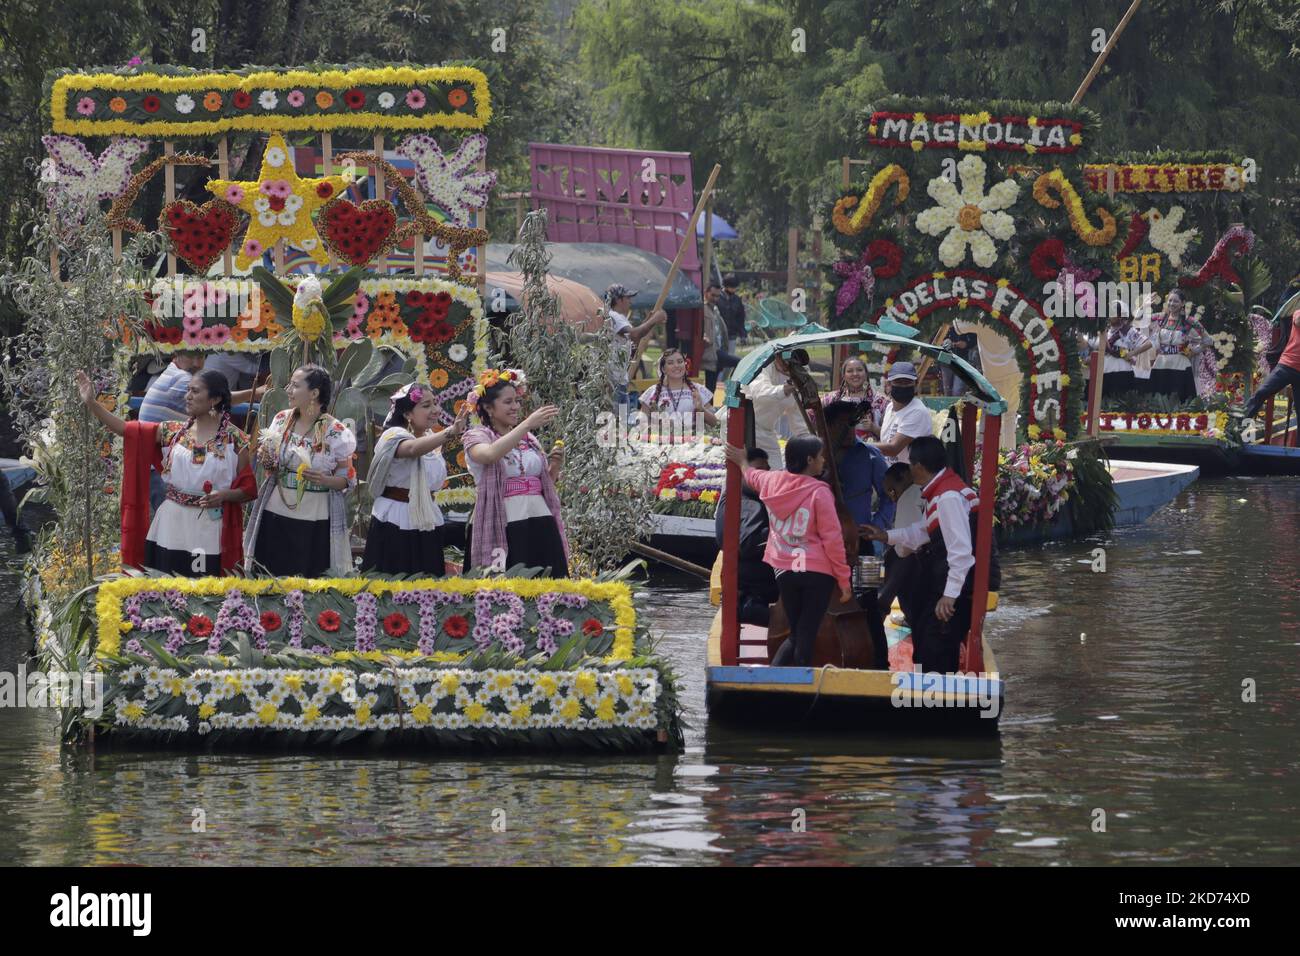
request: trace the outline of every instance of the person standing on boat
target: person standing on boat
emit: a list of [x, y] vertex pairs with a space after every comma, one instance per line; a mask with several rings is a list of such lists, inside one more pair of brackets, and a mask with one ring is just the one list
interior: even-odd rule
[[858, 525], [872, 524], [883, 527], [891, 527], [894, 517], [894, 505], [885, 493], [884, 476], [889, 466], [881, 451], [856, 437], [855, 428], [859, 415], [867, 410], [861, 405], [844, 401], [830, 403], [823, 409], [830, 440], [835, 450], [837, 470], [845, 503]]
[[[738, 563], [738, 621], [767, 627], [770, 607], [780, 596], [773, 570], [764, 560], [769, 530], [768, 513], [757, 492], [747, 483], [742, 481], [741, 486], [742, 493]], [[724, 491], [719, 499], [715, 516], [715, 537], [720, 551], [724, 546], [724, 534], [727, 499]], [[757, 447], [746, 448], [746, 462], [749, 468], [765, 471], [771, 469], [767, 454]]]
[[274, 576], [320, 577], [329, 572], [348, 575], [353, 569], [344, 495], [356, 482], [352, 461], [357, 442], [350, 428], [327, 413], [332, 393], [332, 382], [327, 370], [311, 363], [295, 369], [286, 388], [290, 407], [278, 413], [259, 439], [258, 460], [269, 472], [250, 515], [244, 548], [255, 564]]
[[856, 430], [858, 437], [864, 439], [879, 435], [879, 426], [889, 399], [882, 394], [877, 394], [871, 387], [866, 366], [862, 358], [852, 354], [842, 362], [839, 388], [825, 394], [822, 399], [824, 407], [836, 402], [847, 402], [867, 405], [866, 412], [860, 418]]
[[[904, 617], [910, 623], [916, 619], [913, 600], [917, 561], [914, 550], [901, 543], [886, 547], [884, 556], [885, 580], [877, 592], [878, 607], [882, 618], [890, 613], [894, 599], [897, 598]], [[923, 520], [921, 489], [913, 480], [910, 466], [901, 462], [890, 465], [883, 480], [887, 496], [894, 503], [895, 511], [891, 528], [904, 528]], [[884, 525], [876, 524], [883, 529]]]
[[1181, 403], [1196, 397], [1197, 393], [1194, 369], [1194, 360], [1209, 341], [1209, 335], [1200, 323], [1188, 314], [1182, 292], [1173, 288], [1166, 297], [1163, 312], [1153, 323], [1153, 335], [1158, 348], [1150, 381], [1150, 388], [1154, 392], [1176, 396]]
[[620, 284], [613, 284], [606, 289], [605, 299], [607, 306], [606, 331], [611, 336], [612, 344], [609, 373], [616, 409], [628, 406], [631, 362], [635, 346], [657, 326], [667, 321], [667, 313], [661, 309], [656, 311], [641, 325], [633, 326], [628, 316], [636, 291]]
[[1293, 388], [1293, 395], [1300, 396], [1300, 308], [1292, 314], [1290, 334], [1285, 347], [1271, 372], [1248, 401], [1244, 411], [1245, 418], [1253, 419], [1268, 398], [1288, 387]]
[[639, 401], [644, 411], [653, 416], [658, 416], [660, 435], [664, 434], [666, 424], [673, 433], [693, 436], [704, 434], [705, 428], [716, 428], [718, 420], [712, 405], [712, 394], [703, 386], [691, 381], [688, 376], [687, 360], [680, 350], [673, 348], [664, 351], [658, 362], [658, 382], [640, 395]]
[[552, 422], [560, 412], [555, 405], [542, 406], [520, 421], [520, 401], [511, 372], [489, 369], [480, 375], [479, 384], [471, 395], [482, 425], [467, 430], [463, 436], [467, 465], [476, 487], [475, 509], [467, 533], [467, 551], [470, 566], [503, 571], [516, 565], [541, 568], [552, 577], [568, 577], [568, 547], [556, 485], [563, 467], [563, 449], [560, 441], [547, 453], [531, 431]]
[[367, 485], [374, 497], [361, 570], [404, 575], [416, 573], [441, 577], [446, 574], [443, 533], [444, 516], [433, 498], [449, 475], [440, 447], [464, 431], [469, 407], [464, 408], [450, 427], [433, 431], [437, 414], [433, 390], [428, 385], [410, 384], [397, 391], [390, 400], [392, 406], [383, 426], [367, 476]]
[[886, 376], [891, 401], [885, 411], [880, 430], [880, 440], [874, 444], [890, 461], [908, 463], [910, 459], [910, 445], [918, 438], [933, 435], [933, 423], [929, 409], [916, 395], [917, 371], [912, 362], [895, 362]]
[[1115, 302], [1116, 310], [1105, 332], [1087, 337], [1088, 348], [1093, 351], [1100, 347], [1105, 348], [1102, 360], [1103, 386], [1102, 395], [1113, 397], [1137, 390], [1135, 367], [1138, 357], [1155, 348], [1148, 336], [1144, 335], [1136, 329], [1122, 302]]
[[[912, 442], [910, 466], [914, 482], [921, 486], [921, 497], [926, 506], [924, 519], [907, 527], [897, 527], [889, 532], [871, 525], [860, 529], [864, 536], [893, 545], [903, 545], [916, 551], [918, 564], [913, 600], [917, 618], [911, 619], [914, 662], [925, 671], [948, 673], [957, 671], [961, 644], [970, 629], [975, 559], [974, 544], [980, 498], [947, 464], [947, 453], [941, 440], [927, 435]], [[995, 543], [991, 543], [989, 590], [996, 591], [1001, 583]]]
[[[779, 355], [752, 381], [743, 387], [742, 392], [751, 401], [753, 412], [755, 445], [766, 452], [770, 460], [782, 461], [779, 437], [795, 438], [809, 435], [810, 431], [807, 418], [797, 397], [797, 389], [789, 377], [789, 367], [786, 360]], [[803, 349], [795, 349], [790, 359], [807, 367], [808, 355]]]
[[730, 352], [730, 338], [726, 324], [716, 306], [721, 297], [721, 286], [714, 282], [709, 284], [704, 295], [704, 348], [701, 360], [701, 367], [705, 374], [705, 385], [711, 396], [720, 377], [726, 378], [725, 372], [739, 363], [739, 358]]
[[811, 666], [817, 634], [837, 585], [842, 602], [852, 600], [850, 573], [833, 492], [819, 477], [825, 469], [825, 451], [821, 439], [811, 434], [791, 439], [786, 446], [786, 471], [780, 472], [752, 468], [743, 450], [729, 444], [726, 449], [727, 460], [741, 468], [743, 480], [756, 490], [770, 514], [770, 528], [764, 559], [774, 570], [781, 599], [790, 627], [790, 636], [773, 657], [772, 666]]
[[[242, 559], [242, 504], [256, 495], [247, 437], [230, 422], [231, 393], [223, 375], [202, 370], [190, 377], [185, 400], [187, 420], [156, 423], [124, 421], [96, 401], [95, 386], [83, 370], [75, 373], [79, 396], [93, 415], [113, 434], [124, 438], [124, 471], [121, 502], [121, 565], [192, 577], [233, 573]], [[149, 489], [151, 469], [156, 469], [164, 481], [164, 497], [150, 522]]]

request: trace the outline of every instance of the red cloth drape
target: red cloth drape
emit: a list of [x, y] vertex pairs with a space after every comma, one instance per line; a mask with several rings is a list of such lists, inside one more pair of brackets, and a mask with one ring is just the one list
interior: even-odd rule
[[[221, 567], [224, 574], [231, 574], [237, 571], [243, 560], [242, 542], [243, 538], [243, 504], [226, 503], [223, 508], [223, 520], [221, 534]], [[257, 497], [257, 485], [251, 466], [246, 466], [236, 477], [232, 488], [243, 491], [249, 501]]]

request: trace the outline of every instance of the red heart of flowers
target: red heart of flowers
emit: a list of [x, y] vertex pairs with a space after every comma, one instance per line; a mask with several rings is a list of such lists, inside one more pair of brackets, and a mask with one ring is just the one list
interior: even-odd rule
[[327, 247], [334, 255], [351, 265], [366, 265], [390, 245], [397, 222], [396, 210], [391, 202], [376, 199], [366, 200], [358, 206], [347, 199], [339, 197], [325, 204], [321, 211], [322, 231]]
[[198, 206], [187, 200], [180, 200], [169, 203], [163, 208], [160, 217], [162, 228], [172, 243], [176, 255], [201, 274], [206, 272], [230, 246], [236, 226], [236, 209], [224, 200], [214, 199]]

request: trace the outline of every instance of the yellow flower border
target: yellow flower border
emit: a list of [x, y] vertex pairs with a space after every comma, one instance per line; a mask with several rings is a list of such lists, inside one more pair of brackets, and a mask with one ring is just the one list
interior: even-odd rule
[[[200, 136], [233, 131], [327, 131], [344, 128], [403, 130], [439, 128], [482, 129], [492, 117], [487, 77], [480, 69], [464, 66], [418, 68], [402, 67], [364, 68], [315, 72], [302, 70], [268, 71], [248, 74], [212, 72], [178, 75], [139, 73], [130, 75], [73, 73], [57, 77], [52, 86], [50, 105], [54, 132], [67, 134], [144, 136], [149, 135]], [[314, 116], [282, 116], [264, 113], [190, 122], [163, 120], [139, 123], [122, 120], [70, 119], [66, 111], [71, 92], [89, 92], [157, 90], [165, 93], [275, 89], [309, 86], [343, 90], [362, 85], [412, 85], [435, 82], [468, 82], [473, 86], [477, 112], [396, 116], [366, 111]]]
[[[130, 576], [111, 580], [100, 585], [96, 600], [99, 659], [120, 653], [122, 629], [122, 602], [138, 592], [176, 590], [189, 595], [209, 597], [222, 596], [236, 588], [249, 595], [282, 594], [297, 590], [309, 593], [335, 592], [348, 599], [363, 591], [379, 594], [419, 590], [436, 590], [468, 597], [482, 590], [506, 590], [524, 599], [535, 599], [544, 594], [557, 592], [579, 594], [593, 601], [607, 601], [615, 613], [615, 640], [604, 662], [614, 663], [633, 658], [636, 615], [631, 589], [626, 583], [559, 579], [460, 578], [393, 581], [358, 578], [334, 578], [312, 579], [298, 577], [251, 579], [234, 577], [166, 578]], [[344, 660], [359, 656], [354, 652], [339, 652], [331, 657]], [[460, 660], [460, 656], [444, 652], [443, 661]], [[406, 656], [383, 652], [366, 652], [384, 656]]]

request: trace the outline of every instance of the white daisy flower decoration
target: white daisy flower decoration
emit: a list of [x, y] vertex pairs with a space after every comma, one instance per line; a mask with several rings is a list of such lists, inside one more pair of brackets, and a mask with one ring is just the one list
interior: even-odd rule
[[272, 110], [276, 108], [278, 101], [278, 97], [275, 91], [271, 90], [265, 90], [259, 96], [259, 104], [263, 110]]
[[175, 101], [175, 107], [177, 111], [183, 114], [189, 114], [193, 109], [195, 104], [193, 98], [187, 94], [179, 94]]
[[987, 168], [984, 159], [969, 154], [958, 164], [957, 169], [962, 186], [961, 190], [942, 176], [931, 179], [926, 192], [939, 204], [917, 215], [916, 228], [926, 235], [937, 236], [948, 231], [938, 249], [940, 261], [947, 267], [956, 267], [964, 261], [968, 246], [974, 263], [983, 268], [991, 267], [997, 259], [997, 249], [994, 240], [1007, 241], [1015, 234], [1015, 225], [1011, 215], [1003, 211], [1015, 203], [1019, 194], [1019, 185], [1010, 178], [996, 184], [985, 195], [984, 188]]

